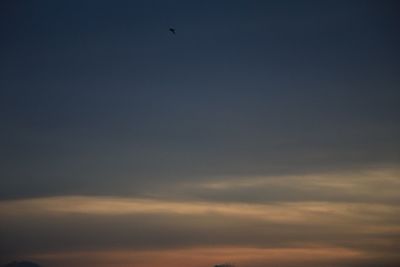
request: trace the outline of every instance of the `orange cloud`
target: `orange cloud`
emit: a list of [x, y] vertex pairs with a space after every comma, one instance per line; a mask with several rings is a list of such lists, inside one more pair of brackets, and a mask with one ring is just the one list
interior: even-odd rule
[[371, 220], [380, 219], [387, 216], [394, 216], [400, 213], [400, 208], [392, 205], [355, 203], [306, 202], [289, 202], [262, 204], [222, 203], [187, 201], [169, 201], [149, 199], [126, 198], [114, 197], [99, 197], [67, 196], [65, 197], [54, 197], [7, 201], [0, 202], [0, 210], [1, 214], [10, 216], [22, 214], [23, 216], [27, 216], [32, 213], [39, 214], [79, 214], [106, 215], [108, 216], [130, 214], [141, 214], [145, 213], [156, 214], [206, 215], [219, 214], [223, 215], [240, 216], [257, 219], [270, 222], [299, 223], [332, 223], [333, 221], [350, 222], [361, 221], [366, 219]]
[[254, 266], [262, 264], [272, 266], [306, 266], [309, 264], [322, 263], [327, 264], [335, 262], [363, 260], [368, 259], [368, 255], [355, 250], [332, 247], [287, 248], [278, 248], [270, 249], [239, 247], [219, 247], [215, 248], [205, 248], [183, 249], [156, 251], [103, 251], [81, 252], [56, 253], [31, 255], [30, 257], [38, 261], [48, 263], [55, 267], [74, 266], [87, 266], [116, 267], [128, 266], [137, 267], [167, 267], [172, 266], [205, 267], [224, 262], [231, 262], [241, 267]]

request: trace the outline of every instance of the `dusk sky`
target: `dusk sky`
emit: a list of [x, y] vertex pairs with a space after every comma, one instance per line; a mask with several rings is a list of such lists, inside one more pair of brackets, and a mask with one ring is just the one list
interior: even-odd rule
[[238, 1], [156, 1], [0, 0], [0, 265], [16, 260], [31, 260], [45, 267], [209, 267], [229, 261], [239, 267], [400, 267], [400, 96], [400, 2], [395, 0], [259, 1], [246, 0]]

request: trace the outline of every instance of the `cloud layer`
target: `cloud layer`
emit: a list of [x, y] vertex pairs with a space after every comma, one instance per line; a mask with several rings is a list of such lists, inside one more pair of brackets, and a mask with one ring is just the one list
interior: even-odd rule
[[[400, 210], [396, 193], [400, 188], [398, 168], [383, 168], [356, 173], [277, 177], [258, 177], [242, 179], [225, 179], [202, 183], [173, 185], [176, 191], [165, 190], [164, 194], [146, 198], [91, 196], [64, 196], [2, 201], [0, 205], [0, 211], [4, 218], [1, 225], [1, 245], [4, 255], [21, 255], [54, 263], [68, 258], [91, 257], [129, 258], [128, 262], [140, 261], [139, 266], [148, 264], [161, 265], [166, 262], [184, 262], [190, 266], [199, 266], [203, 263], [209, 264], [218, 258], [237, 262], [245, 266], [256, 266], [264, 261], [273, 262], [278, 266], [294, 266], [299, 259], [303, 264], [337, 264], [361, 264], [367, 262], [379, 263], [384, 259], [393, 264], [399, 260], [396, 255], [400, 242]], [[200, 252], [200, 261], [194, 262], [187, 260]], [[265, 192], [265, 197], [255, 196], [255, 192]], [[233, 195], [237, 196], [240, 191], [239, 202], [234, 200]], [[82, 259], [79, 264], [84, 265], [86, 260]], [[374, 193], [378, 188], [381, 194]], [[155, 255], [146, 259], [146, 255]]]

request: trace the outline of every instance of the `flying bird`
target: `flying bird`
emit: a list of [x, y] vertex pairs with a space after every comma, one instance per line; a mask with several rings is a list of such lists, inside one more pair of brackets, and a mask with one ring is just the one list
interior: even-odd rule
[[175, 35], [176, 33], [174, 28], [169, 28], [169, 30], [171, 33]]

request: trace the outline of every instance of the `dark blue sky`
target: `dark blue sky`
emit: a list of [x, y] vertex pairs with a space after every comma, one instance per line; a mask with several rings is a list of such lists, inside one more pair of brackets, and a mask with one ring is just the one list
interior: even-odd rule
[[[374, 165], [399, 164], [399, 109], [400, 21], [398, 17], [399, 5], [396, 1], [180, 1], [86, 1], [1, 1], [0, 21], [1, 41], [0, 46], [1, 130], [1, 198], [64, 194], [141, 194], [145, 188], [177, 181], [230, 176], [309, 173]], [[169, 27], [176, 28], [177, 35], [170, 34]]]

